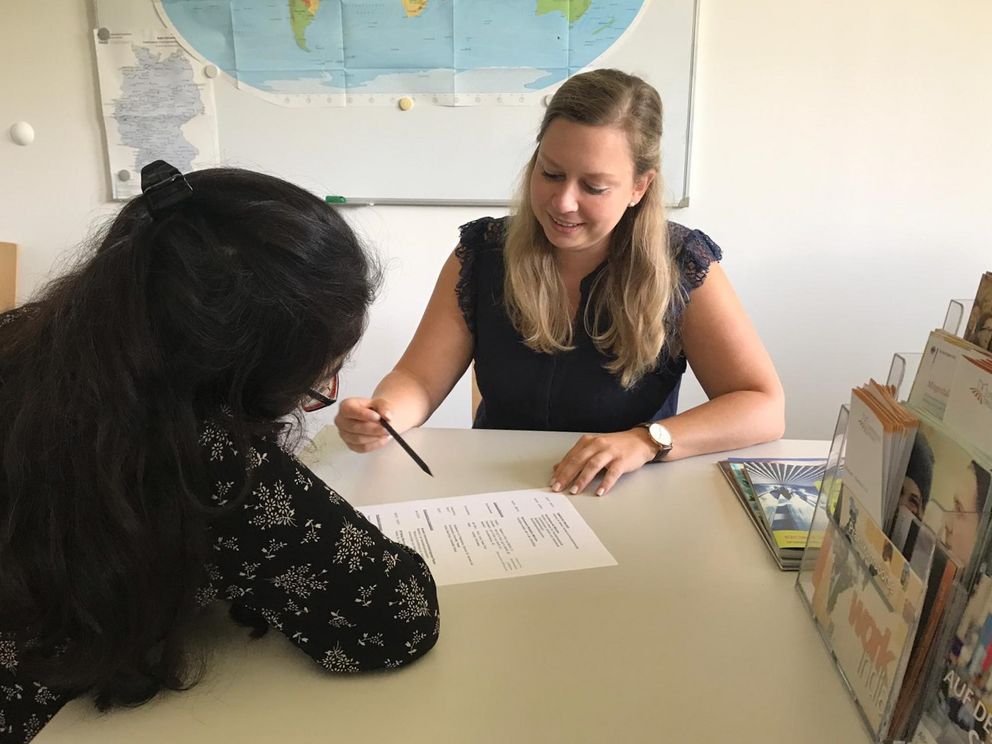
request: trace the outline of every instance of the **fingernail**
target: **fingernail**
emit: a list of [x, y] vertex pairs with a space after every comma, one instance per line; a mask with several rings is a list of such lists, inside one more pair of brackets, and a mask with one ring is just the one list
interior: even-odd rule
[[551, 486], [551, 490], [555, 492], [559, 492], [561, 489], [561, 484], [557, 482], [552, 482]]
[[573, 496], [574, 495], [578, 493], [578, 488], [577, 486], [573, 486], [570, 490], [570, 492]]
[[603, 496], [605, 491], [604, 490], [603, 488], [599, 488], [596, 492], [596, 496]]

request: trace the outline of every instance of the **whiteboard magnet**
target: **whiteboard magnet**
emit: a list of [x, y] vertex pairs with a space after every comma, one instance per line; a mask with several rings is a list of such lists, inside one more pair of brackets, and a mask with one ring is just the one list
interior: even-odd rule
[[209, 64], [204, 67], [203, 72], [206, 77], [211, 79], [215, 78], [219, 75], [219, 71], [217, 67], [213, 64]]
[[24, 121], [20, 121], [13, 124], [10, 129], [10, 137], [17, 145], [26, 146], [32, 144], [35, 138], [35, 132], [32, 126], [28, 123]]
[[543, 99], [543, 104], [545, 107], [549, 106], [552, 99], [552, 95], [545, 95]]
[[129, 170], [123, 169], [117, 172], [117, 177], [119, 181], [126, 182], [131, 179], [131, 174]]
[[105, 27], [102, 27], [98, 30], [97, 35], [98, 39], [105, 42], [109, 40], [111, 36], [111, 33], [109, 29]]
[[414, 102], [411, 97], [403, 97], [399, 99], [398, 105], [402, 111], [407, 111], [413, 108]]

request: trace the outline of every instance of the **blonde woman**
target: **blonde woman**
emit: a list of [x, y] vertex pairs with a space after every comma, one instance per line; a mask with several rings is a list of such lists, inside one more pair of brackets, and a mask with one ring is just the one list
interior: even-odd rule
[[[384, 446], [390, 438], [378, 421], [384, 416], [400, 432], [425, 422], [473, 361], [482, 398], [474, 425], [480, 428], [599, 432], [582, 436], [551, 471], [551, 488], [575, 494], [594, 484], [597, 496], [607, 493], [621, 476], [650, 462], [736, 448], [781, 437], [784, 424], [783, 392], [773, 364], [718, 263], [722, 252], [705, 234], [665, 220], [659, 171], [662, 110], [657, 91], [639, 78], [614, 70], [596, 70], [570, 78], [553, 97], [540, 128], [535, 152], [526, 168], [516, 210], [511, 218], [478, 220], [461, 227], [461, 241], [445, 264], [416, 334], [395, 368], [378, 385], [371, 399], [345, 399], [335, 421], [348, 447], [362, 453]], [[679, 383], [688, 362], [710, 400], [681, 414], [676, 412]]]

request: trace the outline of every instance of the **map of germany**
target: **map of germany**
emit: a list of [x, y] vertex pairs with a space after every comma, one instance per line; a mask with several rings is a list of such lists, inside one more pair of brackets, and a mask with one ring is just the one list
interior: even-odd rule
[[137, 64], [121, 67], [121, 90], [112, 115], [117, 124], [121, 144], [135, 149], [135, 162], [143, 165], [159, 158], [168, 158], [173, 165], [184, 171], [191, 170], [200, 151], [182, 135], [182, 127], [205, 112], [199, 89], [193, 80], [193, 70], [188, 57], [179, 50], [161, 58], [148, 48], [135, 45], [133, 49]]

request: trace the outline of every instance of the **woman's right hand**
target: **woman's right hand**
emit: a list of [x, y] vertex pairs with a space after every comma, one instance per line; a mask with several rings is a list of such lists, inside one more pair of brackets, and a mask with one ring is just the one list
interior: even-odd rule
[[383, 447], [391, 438], [387, 431], [378, 423], [382, 417], [390, 419], [390, 411], [387, 401], [382, 398], [369, 399], [353, 397], [341, 401], [334, 422], [341, 438], [350, 449], [356, 452], [366, 453]]

